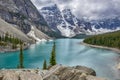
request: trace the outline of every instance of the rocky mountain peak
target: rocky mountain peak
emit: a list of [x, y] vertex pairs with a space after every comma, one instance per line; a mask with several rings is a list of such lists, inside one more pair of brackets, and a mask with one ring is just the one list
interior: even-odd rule
[[13, 0], [0, 0], [0, 8], [7, 9], [10, 11], [17, 12], [18, 12], [18, 9]]
[[40, 11], [44, 17], [46, 21], [52, 30], [57, 31], [55, 32], [61, 33], [61, 35], [68, 37], [72, 37], [81, 32], [82, 31], [84, 30], [81, 30], [80, 32], [79, 21], [73, 14], [70, 9], [65, 9], [61, 11], [60, 11], [59, 7], [57, 7], [56, 3], [55, 5], [49, 6], [46, 7], [46, 6], [41, 9]]
[[47, 26], [47, 24], [44, 19], [33, 4], [30, 0], [1, 0], [0, 3], [0, 17], [6, 21], [11, 24], [18, 25], [20, 30], [21, 30], [25, 33], [28, 33], [31, 29], [31, 24], [35, 25], [37, 27], [41, 30], [41, 27], [43, 31], [45, 29], [41, 26]]
[[[44, 7], [40, 10], [46, 21], [50, 27], [52, 29], [57, 32], [60, 32], [61, 35], [68, 37], [72, 37], [76, 35], [82, 34], [91, 35], [100, 34], [104, 33], [111, 32], [118, 30], [120, 30], [120, 19], [118, 17], [105, 19], [99, 20], [90, 20], [86, 17], [81, 18], [81, 19], [75, 16], [70, 9], [66, 9], [66, 8], [61, 11], [57, 5], [52, 5], [54, 6], [49, 6], [45, 7], [47, 6]], [[46, 9], [47, 8], [49, 9]]]

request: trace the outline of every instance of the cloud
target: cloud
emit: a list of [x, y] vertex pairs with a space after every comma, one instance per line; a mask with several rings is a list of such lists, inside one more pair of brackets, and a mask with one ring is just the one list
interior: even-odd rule
[[45, 6], [51, 4], [57, 4], [60, 9], [69, 8], [70, 8], [75, 15], [81, 18], [82, 17], [87, 17], [93, 19], [104, 18], [104, 17], [108, 18], [109, 17], [118, 16], [120, 13], [119, 6], [120, 8], [120, 0], [33, 0], [31, 1], [35, 4], [38, 9], [39, 9], [43, 6]]

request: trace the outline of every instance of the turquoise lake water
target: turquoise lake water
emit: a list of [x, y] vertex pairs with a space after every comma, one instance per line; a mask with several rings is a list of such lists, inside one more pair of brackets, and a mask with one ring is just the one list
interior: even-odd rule
[[[116, 63], [117, 65], [119, 58], [120, 60], [120, 55], [112, 51], [107, 50], [103, 49], [101, 49], [89, 47], [79, 44], [83, 39], [57, 39], [56, 41], [55, 39], [56, 45], [56, 51], [57, 63], [69, 66], [74, 66], [79, 65], [86, 66], [92, 68], [96, 71], [97, 75], [98, 76], [107, 78], [111, 80], [115, 80], [120, 79], [120, 73], [116, 68]], [[31, 45], [27, 50], [24, 50], [24, 66], [27, 68], [42, 68], [43, 62], [45, 58], [49, 64], [49, 59], [53, 44], [53, 41], [49, 41], [51, 42], [44, 42]], [[12, 68], [16, 68], [19, 63], [19, 52], [11, 52], [7, 53], [1, 53], [0, 56], [0, 69], [5, 68], [9, 69]]]

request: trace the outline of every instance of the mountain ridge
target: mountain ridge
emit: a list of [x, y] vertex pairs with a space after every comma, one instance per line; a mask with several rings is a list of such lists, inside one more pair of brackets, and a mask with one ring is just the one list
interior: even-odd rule
[[80, 19], [75, 16], [70, 9], [66, 9], [60, 10], [60, 8], [55, 4], [51, 5], [48, 5], [43, 7], [39, 10], [40, 12], [44, 17], [44, 18], [50, 27], [50, 28], [64, 36], [69, 37], [73, 37], [80, 34], [92, 35], [101, 34], [109, 32], [113, 32], [119, 30], [120, 30], [120, 19], [115, 17], [116, 18], [107, 19], [95, 20], [91, 20], [82, 18]]
[[[44, 34], [42, 35], [44, 36], [39, 36], [40, 39], [45, 37], [42, 37], [45, 36], [45, 32], [47, 32], [51, 31], [47, 25], [47, 24], [43, 17], [38, 11], [36, 7], [35, 7], [31, 1], [32, 0], [1, 0], [0, 3], [0, 15], [1, 19], [6, 20], [4, 21], [12, 25], [16, 25], [16, 28], [20, 30], [24, 33], [26, 34], [30, 32], [31, 31], [31, 27], [34, 25], [38, 31], [36, 32], [39, 34]], [[49, 38], [44, 38], [46, 39], [51, 38], [47, 36]]]

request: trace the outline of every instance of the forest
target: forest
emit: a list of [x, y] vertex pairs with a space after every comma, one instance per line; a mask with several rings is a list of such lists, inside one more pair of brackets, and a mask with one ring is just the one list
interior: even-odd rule
[[5, 34], [0, 36], [0, 46], [3, 47], [11, 46], [13, 48], [11, 49], [16, 49], [21, 42], [22, 44], [22, 41], [15, 37], [11, 35], [7, 32]]
[[104, 46], [109, 47], [116, 48], [120, 49], [120, 31], [115, 31], [117, 32], [113, 32], [102, 34], [96, 35], [89, 37], [84, 40], [84, 43], [92, 44], [93, 45]]

